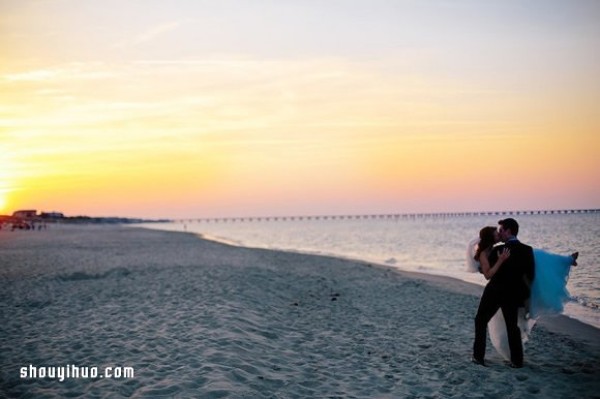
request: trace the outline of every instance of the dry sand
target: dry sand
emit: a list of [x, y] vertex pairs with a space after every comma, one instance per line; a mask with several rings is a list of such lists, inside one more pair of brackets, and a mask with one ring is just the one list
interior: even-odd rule
[[[76, 397], [322, 398], [585, 398], [600, 397], [600, 331], [562, 316], [538, 323], [525, 350], [525, 368], [516, 370], [508, 367], [488, 344], [488, 368], [470, 363], [474, 316], [482, 288], [458, 280], [401, 272], [365, 263], [319, 256], [235, 247], [204, 240], [192, 234], [164, 232], [124, 227], [65, 226], [37, 232], [0, 232], [0, 397]], [[134, 379], [20, 379], [19, 368], [29, 366], [131, 366], [136, 370]]]

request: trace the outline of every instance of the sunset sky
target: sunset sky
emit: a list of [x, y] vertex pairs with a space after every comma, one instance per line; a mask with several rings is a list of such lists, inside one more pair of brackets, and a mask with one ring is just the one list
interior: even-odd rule
[[196, 217], [587, 208], [600, 208], [600, 0], [469, 1], [427, 0], [267, 0], [169, 1], [135, 0], [0, 0], [0, 214], [22, 209], [63, 212], [68, 215], [151, 217]]

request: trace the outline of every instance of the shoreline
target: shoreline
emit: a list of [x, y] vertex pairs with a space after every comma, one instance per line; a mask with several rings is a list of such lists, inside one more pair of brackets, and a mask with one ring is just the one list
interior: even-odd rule
[[[302, 251], [265, 248], [245, 246], [224, 240], [209, 238], [202, 234], [182, 232], [184, 234], [194, 234], [203, 240], [220, 244], [225, 246], [264, 251], [270, 251], [309, 256], [313, 256], [318, 258], [333, 259], [356, 264], [365, 267], [373, 267], [411, 279], [424, 281], [439, 288], [464, 295], [475, 296], [479, 299], [485, 287], [481, 285], [454, 277], [405, 270], [382, 263], [368, 261], [361, 259], [334, 255], [314, 253]], [[563, 314], [548, 316], [542, 316], [535, 323], [554, 333], [563, 334], [578, 340], [582, 340], [588, 345], [593, 346], [600, 350], [600, 329], [594, 326]], [[476, 309], [472, 316], [475, 317]]]
[[[405, 270], [382, 263], [355, 258], [332, 254], [323, 254], [297, 250], [290, 250], [245, 246], [229, 240], [211, 237], [201, 233], [163, 230], [157, 229], [159, 231], [194, 235], [202, 240], [234, 248], [242, 248], [251, 250], [268, 251], [302, 255], [328, 259], [333, 259], [356, 264], [366, 267], [375, 267], [385, 271], [396, 273], [407, 278], [425, 281], [442, 289], [461, 294], [475, 296], [479, 299], [486, 285], [481, 285], [455, 277]], [[563, 314], [558, 315], [542, 316], [535, 323], [553, 333], [566, 335], [573, 339], [580, 340], [586, 344], [600, 351], [600, 329], [594, 326]], [[145, 227], [125, 226], [130, 228], [153, 229]], [[476, 312], [476, 308], [473, 313], [473, 318]]]
[[[353, 397], [529, 397], [560, 398], [572, 395], [588, 398], [600, 390], [598, 330], [563, 317], [541, 323], [525, 347], [525, 368], [512, 371], [489, 346], [487, 369], [470, 363], [474, 316], [482, 287], [451, 278], [404, 271], [388, 266], [321, 255], [310, 255], [276, 250], [239, 247], [202, 239], [195, 233], [159, 231], [137, 227], [64, 227], [51, 232], [20, 233], [0, 239], [0, 295], [6, 312], [0, 313], [0, 331], [6, 338], [0, 345], [4, 358], [1, 363], [0, 396], [44, 395], [50, 397], [155, 397]], [[18, 366], [32, 365], [131, 366], [137, 371], [135, 380], [73, 380], [64, 382], [18, 378]]]
[[[171, 224], [171, 228], [158, 227], [150, 225], [131, 226], [163, 231], [197, 233], [200, 238], [229, 245], [236, 247], [257, 249], [278, 250], [293, 253], [320, 256], [329, 256], [346, 260], [353, 262], [364, 262], [392, 268], [402, 271], [428, 275], [445, 277], [462, 281], [479, 286], [483, 289], [487, 283], [478, 273], [470, 273], [458, 271], [454, 269], [447, 271], [443, 269], [433, 268], [425, 268], [405, 267], [399, 264], [392, 263], [378, 259], [372, 253], [371, 256], [347, 255], [343, 253], [339, 253], [319, 250], [299, 250], [294, 248], [263, 245], [248, 245], [241, 241], [212, 235], [184, 227], [182, 231], [180, 227], [172, 228], [176, 225]], [[600, 313], [598, 310], [586, 305], [574, 297], [574, 299], [566, 303], [562, 315], [566, 317], [583, 323], [592, 327], [600, 330]], [[577, 269], [573, 269], [573, 273], [577, 273]], [[481, 295], [480, 291], [477, 295]]]
[[[327, 254], [315, 252], [296, 250], [247, 246], [233, 241], [204, 234], [184, 231], [155, 229], [148, 227], [133, 226], [130, 228], [140, 228], [161, 231], [188, 234], [193, 234], [204, 240], [232, 247], [243, 248], [254, 250], [279, 251], [286, 253], [337, 259], [354, 263], [369, 265], [404, 274], [410, 278], [425, 280], [431, 283], [436, 283], [445, 288], [461, 293], [467, 292], [480, 298], [483, 292], [485, 286], [453, 276], [407, 270], [380, 262], [351, 257], [335, 254]], [[590, 342], [600, 348], [600, 328], [586, 322], [570, 316], [563, 313], [559, 315], [543, 316], [536, 322], [553, 332], [558, 332], [565, 333], [574, 337], [580, 335], [586, 337], [589, 342], [596, 338], [598, 342]], [[594, 336], [596, 331], [599, 336]]]

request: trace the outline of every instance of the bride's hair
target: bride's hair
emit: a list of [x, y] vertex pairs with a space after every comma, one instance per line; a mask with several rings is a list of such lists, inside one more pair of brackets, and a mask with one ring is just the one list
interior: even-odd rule
[[491, 247], [496, 243], [495, 238], [496, 227], [492, 226], [488, 226], [481, 229], [479, 235], [480, 241], [477, 247], [474, 257], [475, 260], [479, 261], [480, 256], [483, 251]]

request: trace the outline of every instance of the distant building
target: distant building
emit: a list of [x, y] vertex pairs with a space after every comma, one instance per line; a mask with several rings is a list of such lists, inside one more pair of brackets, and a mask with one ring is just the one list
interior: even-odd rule
[[59, 212], [41, 212], [40, 217], [43, 219], [60, 219], [64, 218], [64, 214]]
[[18, 210], [20, 211], [16, 211], [13, 213], [13, 217], [18, 218], [28, 219], [31, 218], [36, 218], [37, 216], [37, 211], [35, 210]]

